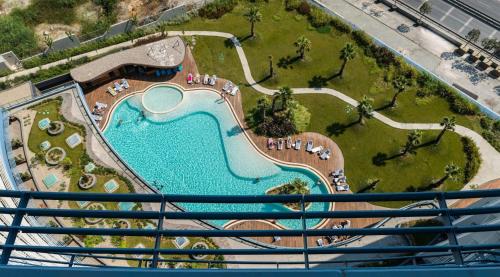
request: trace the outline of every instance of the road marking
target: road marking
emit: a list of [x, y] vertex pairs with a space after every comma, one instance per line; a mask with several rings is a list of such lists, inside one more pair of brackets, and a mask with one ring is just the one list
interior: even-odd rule
[[488, 37], [488, 38], [492, 38], [497, 32], [497, 30], [494, 30]]
[[453, 7], [447, 11], [440, 19], [439, 21], [443, 22], [442, 21], [456, 8]]
[[468, 21], [459, 29], [458, 33], [462, 32], [473, 19], [471, 16]]

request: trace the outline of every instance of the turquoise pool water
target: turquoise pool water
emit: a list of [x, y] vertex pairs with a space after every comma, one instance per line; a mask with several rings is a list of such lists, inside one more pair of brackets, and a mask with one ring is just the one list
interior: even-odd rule
[[134, 208], [135, 204], [136, 203], [130, 202], [119, 202], [118, 205], [119, 210], [124, 211], [130, 211]]
[[144, 107], [149, 111], [155, 113], [163, 113], [171, 110], [179, 104], [182, 100], [183, 96], [182, 92], [178, 89], [170, 86], [163, 85], [159, 85], [151, 88], [147, 90], [144, 94], [142, 99]]
[[111, 193], [115, 191], [119, 188], [119, 186], [114, 179], [112, 179], [108, 181], [104, 184], [104, 187], [106, 192]]
[[[260, 155], [253, 147], [242, 132], [227, 105], [215, 93], [207, 91], [190, 91], [184, 95], [184, 101], [173, 111], [165, 115], [142, 118], [140, 96], [132, 96], [118, 105], [104, 134], [113, 147], [129, 165], [147, 181], [167, 194], [229, 195], [263, 195], [267, 189], [299, 178], [307, 182], [312, 194], [328, 193], [325, 185], [317, 182], [321, 179], [309, 170], [278, 165]], [[208, 204], [178, 203], [184, 208], [193, 211], [287, 211], [283, 204]], [[281, 220], [278, 222], [290, 228], [299, 228], [302, 223], [298, 220]], [[308, 210], [324, 211], [328, 209], [328, 204], [314, 203]], [[317, 224], [319, 220], [307, 220], [309, 228]], [[216, 223], [222, 225], [227, 221], [218, 221]]]

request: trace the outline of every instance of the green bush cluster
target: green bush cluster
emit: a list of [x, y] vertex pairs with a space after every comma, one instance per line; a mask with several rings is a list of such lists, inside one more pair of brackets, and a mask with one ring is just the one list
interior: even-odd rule
[[75, 7], [86, 0], [32, 0], [30, 4], [25, 8], [17, 8], [12, 11], [11, 15], [22, 20], [26, 25], [33, 26], [43, 23], [53, 24], [58, 23], [68, 25], [72, 24], [77, 18], [75, 11]]
[[481, 164], [481, 157], [478, 149], [476, 145], [470, 138], [466, 137], [462, 137], [461, 139], [463, 146], [463, 150], [466, 156], [466, 163], [464, 169], [464, 183], [468, 183], [476, 174]]
[[311, 24], [315, 27], [322, 27], [327, 25], [331, 23], [332, 21], [332, 17], [318, 8], [313, 7], [310, 11], [309, 15]]
[[215, 0], [215, 1], [208, 4], [202, 7], [198, 12], [201, 17], [212, 19], [217, 19], [221, 17], [225, 14], [232, 11], [237, 4], [237, 0]]
[[500, 151], [500, 120], [495, 121], [492, 119], [485, 116], [480, 119], [481, 126], [483, 130], [482, 135], [496, 150]]
[[[29, 28], [20, 20], [14, 17], [10, 16], [0, 16], [0, 53], [4, 53], [10, 51], [12, 51], [21, 58], [28, 55], [35, 49], [37, 49], [37, 44], [34, 32]], [[2, 75], [6, 73], [8, 72], [2, 72]]]
[[285, 3], [285, 9], [289, 11], [297, 10], [303, 1], [301, 0], [286, 0]]

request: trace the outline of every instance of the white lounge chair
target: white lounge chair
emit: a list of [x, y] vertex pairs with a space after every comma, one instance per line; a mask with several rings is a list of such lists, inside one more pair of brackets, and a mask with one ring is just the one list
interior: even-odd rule
[[233, 86], [232, 87], [232, 83], [231, 81], [227, 81], [224, 85], [222, 89], [222, 91], [229, 92], [230, 92], [230, 90]]
[[102, 120], [102, 116], [91, 114], [93, 115], [91, 115], [95, 122], [96, 121], [101, 121]]
[[289, 149], [292, 147], [292, 140], [290, 136], [288, 136], [286, 143], [286, 148]]
[[209, 75], [207, 74], [205, 74], [203, 80], [202, 84], [203, 83], [205, 85], [207, 85], [209, 82]]
[[318, 146], [313, 148], [312, 148], [310, 152], [313, 153], [317, 153], [323, 150], [323, 146]]
[[240, 87], [236, 86], [233, 88], [232, 89], [230, 93], [232, 96], [235, 96], [239, 90], [239, 88]]
[[301, 140], [299, 139], [297, 139], [294, 145], [294, 149], [296, 150], [300, 150], [301, 146]]
[[117, 94], [117, 92], [110, 87], [108, 87], [107, 90], [107, 92], [111, 94], [112, 96], [116, 96]]
[[130, 88], [129, 87], [128, 81], [124, 78], [122, 78], [121, 82], [121, 86], [126, 89]]
[[313, 148], [313, 142], [312, 140], [308, 140], [306, 146], [306, 150], [307, 152], [311, 152], [311, 151]]
[[209, 79], [209, 85], [214, 86], [215, 86], [217, 79], [216, 75], [213, 75], [212, 78]]
[[321, 247], [324, 246], [323, 238], [322, 240], [321, 238], [316, 241], [317, 245]]
[[268, 138], [267, 143], [268, 150], [269, 149], [273, 149], [274, 147], [274, 142], [272, 138]]
[[121, 85], [116, 81], [114, 83], [114, 87], [115, 91], [121, 92], [123, 89]]
[[104, 103], [98, 102], [96, 102], [95, 106], [99, 109], [104, 109], [108, 107], [108, 105]]
[[282, 150], [284, 145], [284, 142], [282, 138], [279, 138], [278, 142], [277, 147], [278, 150]]
[[320, 156], [320, 159], [324, 160], [328, 160], [330, 157], [331, 151], [330, 149], [326, 149]]
[[200, 78], [201, 80], [200, 74], [197, 73], [194, 79], [194, 82], [197, 84], [201, 83], [200, 82]]

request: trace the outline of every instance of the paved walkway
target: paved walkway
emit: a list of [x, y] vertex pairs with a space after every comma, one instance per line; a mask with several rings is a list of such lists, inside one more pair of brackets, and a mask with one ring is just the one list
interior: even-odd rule
[[[479, 170], [475, 177], [463, 188], [467, 189], [474, 184], [482, 184], [499, 177], [500, 167], [500, 153], [494, 148], [479, 134], [463, 126], [457, 125], [455, 131], [458, 135], [470, 137], [476, 144], [482, 157], [483, 161]], [[253, 77], [244, 51], [240, 43], [236, 40], [235, 36], [229, 33], [206, 31], [187, 31], [185, 32], [169, 32], [170, 35], [203, 36], [212, 36], [232, 39], [241, 62], [246, 80], [255, 90], [267, 95], [272, 95], [276, 90], [266, 88], [258, 84]], [[437, 123], [403, 123], [397, 122], [375, 111], [373, 117], [394, 128], [409, 130], [417, 129], [424, 130], [439, 130], [443, 128]], [[328, 88], [293, 88], [294, 93], [299, 94], [314, 93], [318, 93], [331, 95], [353, 106], [357, 106], [358, 101], [338, 91]]]

